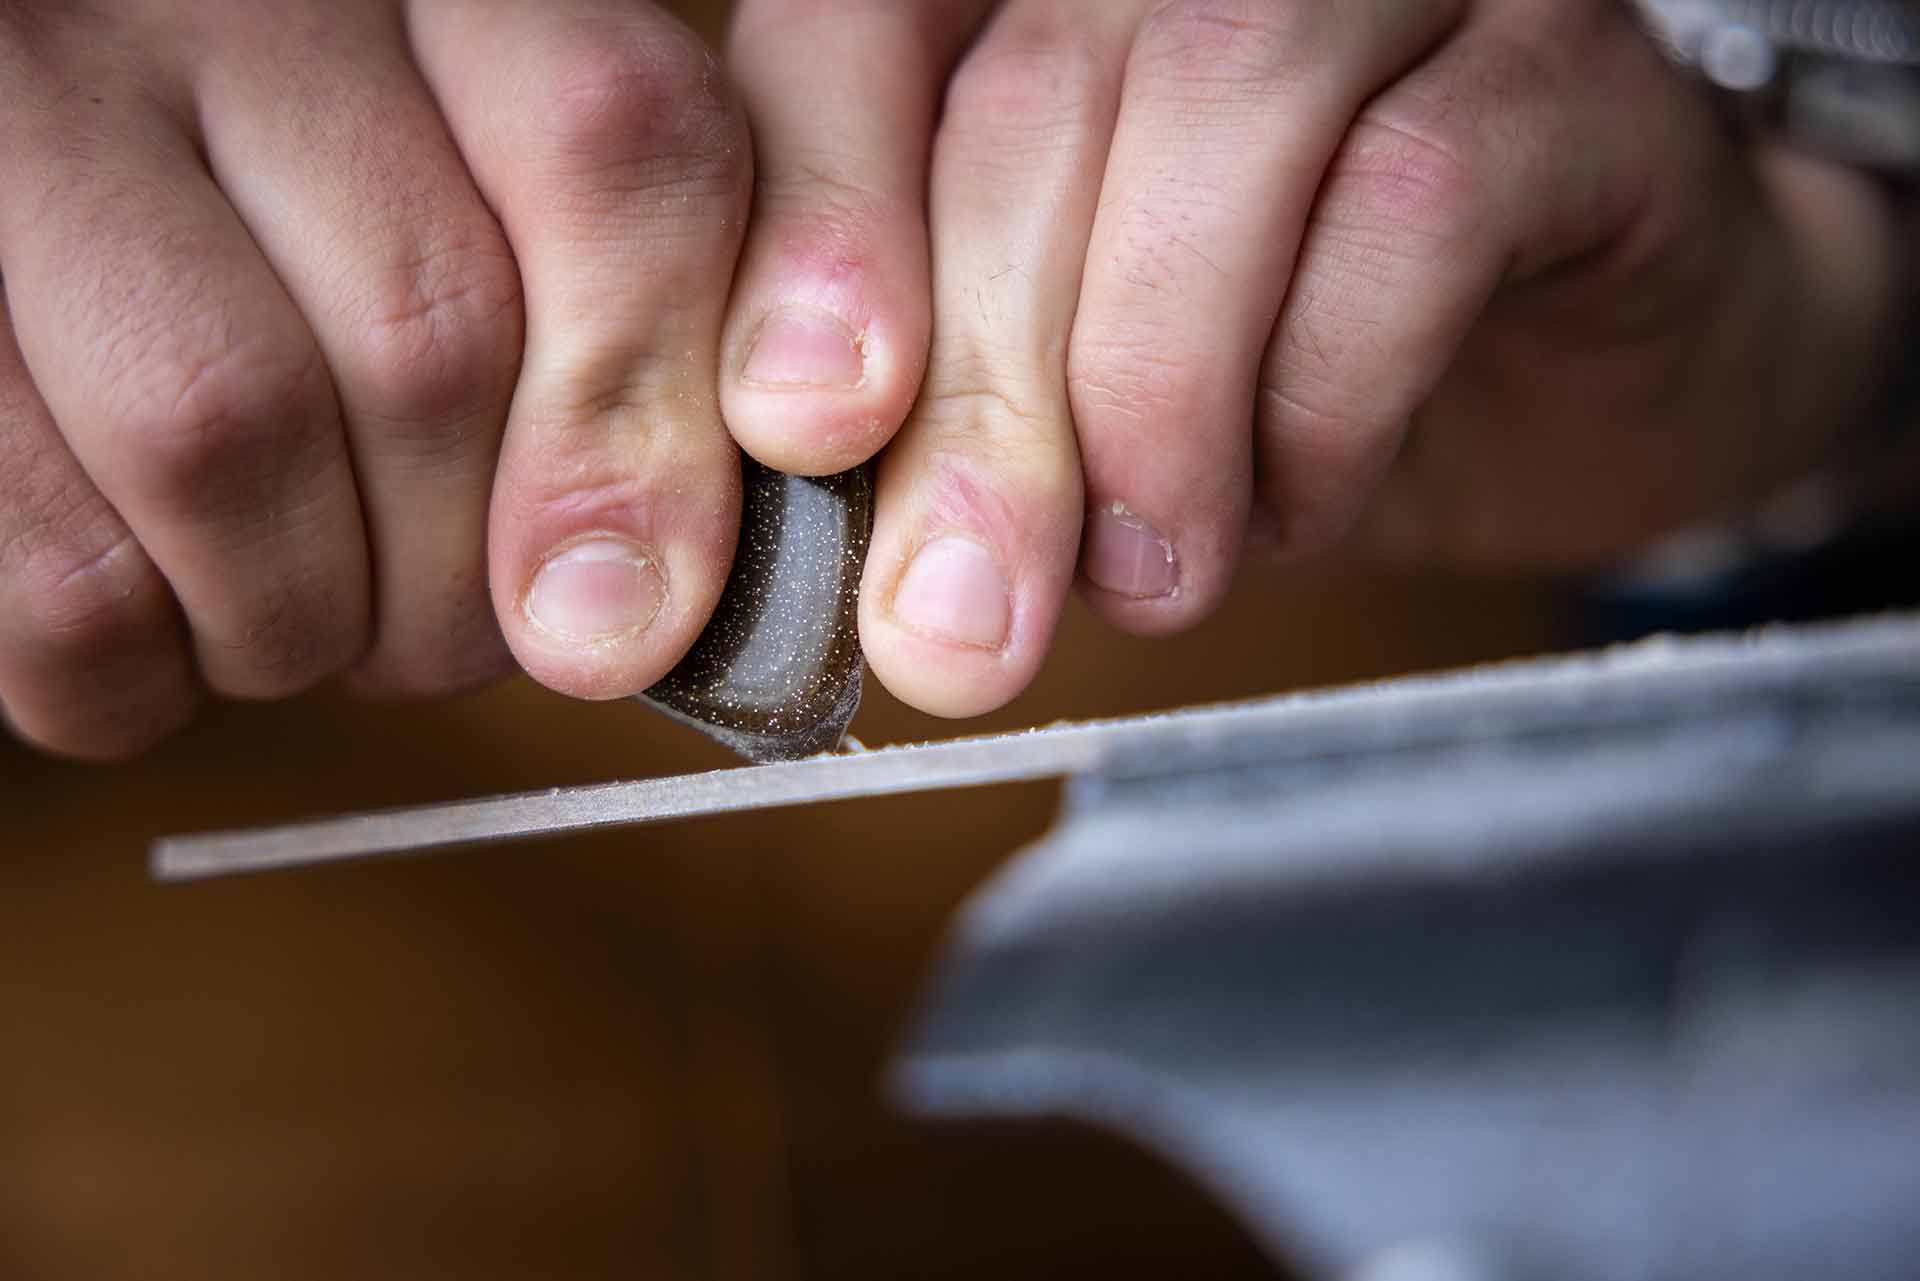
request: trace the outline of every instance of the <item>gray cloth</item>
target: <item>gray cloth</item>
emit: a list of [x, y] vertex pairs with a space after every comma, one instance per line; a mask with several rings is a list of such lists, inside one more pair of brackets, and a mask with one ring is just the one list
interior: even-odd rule
[[1905, 1281], [1920, 1275], [1920, 818], [1920, 619], [1654, 645], [1301, 700], [1296, 725], [1226, 743], [1199, 759], [1127, 761], [1071, 785], [1060, 825], [981, 893], [963, 916], [893, 1078], [898, 1098], [927, 1115], [1064, 1115], [1114, 1127], [1192, 1172], [1273, 1249], [1323, 1275], [1425, 1274], [1506, 1278]]

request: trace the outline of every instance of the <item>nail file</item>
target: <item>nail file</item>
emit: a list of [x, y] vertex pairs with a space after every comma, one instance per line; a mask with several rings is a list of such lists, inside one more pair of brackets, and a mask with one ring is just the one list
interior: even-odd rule
[[566, 788], [309, 821], [278, 828], [166, 838], [154, 844], [149, 865], [157, 880], [178, 880], [622, 826], [852, 798], [1051, 778], [1081, 772], [1099, 761], [1117, 726], [1080, 726], [746, 766], [692, 775]]
[[686, 775], [556, 789], [313, 820], [271, 828], [164, 838], [152, 847], [149, 866], [156, 879], [172, 881], [543, 836], [838, 800], [1061, 778], [1093, 773], [1120, 759], [1164, 764], [1198, 756], [1217, 758], [1220, 745], [1252, 741], [1297, 716], [1309, 696], [1294, 695], [1254, 702], [839, 754]]
[[1777, 733], [1816, 693], [1862, 707], [1920, 690], [1920, 614], [1814, 629], [1646, 643], [1617, 650], [1219, 706], [743, 767], [700, 774], [559, 789], [311, 821], [275, 828], [170, 838], [153, 846], [150, 868], [158, 879], [175, 880], [846, 799], [1071, 776], [1090, 803], [1106, 783], [1149, 778], [1229, 789], [1281, 762], [1333, 762], [1439, 743], [1530, 742], [1559, 751], [1575, 723], [1581, 735], [1635, 725], [1665, 727], [1724, 710], [1730, 700], [1743, 700], [1757, 732]]

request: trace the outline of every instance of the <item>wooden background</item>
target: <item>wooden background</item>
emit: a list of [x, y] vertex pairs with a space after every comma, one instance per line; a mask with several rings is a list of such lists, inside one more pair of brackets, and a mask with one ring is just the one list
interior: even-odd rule
[[[224, 707], [145, 761], [105, 770], [47, 762], [0, 738], [0, 1270], [11, 1281], [462, 1278], [812, 1278], [1128, 1276], [1234, 1277], [1272, 1274], [1237, 1229], [1174, 1172], [1117, 1140], [1066, 1125], [923, 1126], [888, 1113], [877, 1076], [955, 905], [1050, 817], [1052, 786], [868, 802], [450, 856], [161, 888], [143, 881], [143, 847], [156, 835], [355, 808], [721, 766], [725, 754], [631, 705], [574, 705], [522, 682], [433, 707], [367, 706], [323, 694], [281, 707]], [[1220, 620], [1176, 642], [1118, 640], [1075, 610], [1036, 690], [989, 721], [958, 727], [909, 714], [874, 685], [855, 731], [870, 744], [1140, 710], [1534, 652], [1556, 641], [1551, 607], [1526, 589], [1329, 568], [1247, 577]], [[689, 18], [717, 36], [718, 14], [690, 3]]]

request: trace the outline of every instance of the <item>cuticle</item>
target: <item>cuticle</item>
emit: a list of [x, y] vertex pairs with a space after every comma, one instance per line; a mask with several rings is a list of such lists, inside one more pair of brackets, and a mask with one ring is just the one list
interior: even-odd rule
[[[871, 327], [855, 330], [843, 315], [833, 309], [798, 303], [782, 303], [768, 309], [756, 322], [736, 362], [736, 381], [753, 389], [769, 392], [856, 392], [866, 389], [870, 383]], [[860, 356], [861, 374], [856, 382], [846, 385], [770, 382], [749, 378], [743, 371], [771, 319], [781, 311], [807, 311], [831, 319], [851, 334], [853, 347]]]

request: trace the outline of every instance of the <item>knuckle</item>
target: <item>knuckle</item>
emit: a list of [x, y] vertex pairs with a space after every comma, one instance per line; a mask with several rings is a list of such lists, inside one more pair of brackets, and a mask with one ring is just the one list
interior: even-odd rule
[[715, 59], [694, 38], [678, 30], [650, 23], [612, 22], [579, 27], [547, 51], [541, 70], [536, 126], [557, 166], [568, 176], [591, 177], [613, 171], [660, 172], [660, 186], [699, 180], [743, 185], [751, 164], [744, 123]]
[[617, 465], [594, 449], [578, 447], [562, 434], [552, 436], [556, 449], [544, 451], [538, 466], [504, 466], [495, 488], [491, 518], [495, 531], [564, 526], [570, 528], [587, 526], [607, 512], [650, 512], [659, 504], [653, 475]]
[[166, 493], [204, 504], [208, 477], [241, 477], [279, 472], [331, 437], [331, 416], [319, 411], [330, 404], [331, 390], [327, 372], [316, 349], [294, 350], [265, 341], [238, 342], [213, 350], [142, 361], [122, 375], [114, 409], [121, 442], [151, 483]]
[[816, 151], [790, 153], [761, 166], [759, 174], [766, 212], [800, 222], [790, 239], [831, 246], [848, 257], [859, 257], [872, 228], [896, 221], [909, 213], [861, 182], [862, 165], [858, 158]]
[[1346, 441], [1372, 421], [1365, 394], [1344, 385], [1318, 356], [1297, 359], [1298, 335], [1289, 335], [1285, 340], [1296, 358], [1287, 364], [1284, 377], [1263, 383], [1259, 390], [1260, 419], [1269, 434], [1283, 440], [1294, 452], [1327, 452], [1315, 443]]
[[1321, 226], [1346, 241], [1364, 241], [1363, 247], [1379, 254], [1446, 253], [1485, 231], [1491, 211], [1472, 144], [1455, 127], [1441, 120], [1411, 121], [1376, 115], [1357, 120], [1327, 176]]
[[50, 5], [27, 5], [12, 3], [0, 6], [0, 86], [15, 91], [38, 81], [43, 88], [49, 70], [83, 64], [89, 57], [96, 58], [113, 34], [109, 15], [80, 6]]
[[1196, 234], [1195, 224], [1226, 218], [1248, 225], [1259, 223], [1264, 213], [1247, 207], [1242, 194], [1197, 178], [1182, 183], [1178, 190], [1155, 190], [1147, 195], [1121, 199], [1109, 207], [1114, 237], [1114, 255], [1106, 271], [1125, 288], [1119, 307], [1130, 317], [1167, 329], [1178, 323], [1169, 318], [1188, 302], [1187, 297], [1206, 282], [1231, 281], [1231, 274], [1204, 234]]
[[178, 650], [178, 622], [171, 594], [130, 533], [111, 521], [26, 549], [18, 539], [0, 562], [0, 640], [13, 690], [9, 707], [23, 736], [44, 751], [78, 760], [117, 761], [136, 756], [189, 719], [196, 701]]
[[1267, 383], [1260, 388], [1261, 462], [1256, 478], [1257, 496], [1272, 515], [1274, 540], [1290, 553], [1313, 554], [1333, 548], [1345, 538], [1359, 518], [1374, 487], [1398, 451], [1401, 425], [1383, 417], [1379, 408], [1331, 379], [1298, 378], [1282, 383]]
[[942, 360], [923, 393], [929, 408], [956, 433], [977, 433], [1010, 442], [1045, 439], [1057, 434], [1063, 425], [1057, 413], [1050, 410], [1043, 400], [1016, 387], [1027, 379], [1009, 377], [1006, 362], [987, 352], [968, 352]]
[[460, 246], [425, 253], [391, 271], [367, 311], [350, 369], [343, 371], [343, 394], [388, 424], [437, 424], [503, 401], [511, 390], [519, 360], [523, 326], [519, 275], [503, 244], [489, 249]]
[[124, 673], [131, 688], [122, 696], [101, 692], [97, 674], [74, 671], [39, 680], [31, 692], [19, 692], [4, 705], [19, 737], [40, 751], [67, 760], [95, 764], [123, 763], [139, 756], [189, 721], [198, 702], [192, 690], [166, 682], [164, 664], [155, 664], [143, 670]]
[[1138, 30], [1129, 72], [1158, 82], [1190, 86], [1252, 87], [1284, 82], [1310, 70], [1326, 46], [1332, 6], [1324, 0], [1167, 0], [1148, 13]]
[[1005, 154], [1010, 161], [1025, 165], [1033, 152], [1078, 146], [1101, 130], [1118, 75], [1083, 36], [1056, 20], [1040, 21], [1030, 18], [994, 38], [966, 60], [949, 82], [941, 131], [943, 139], [961, 138], [988, 155]]
[[38, 718], [31, 720], [23, 719], [17, 724], [21, 737], [40, 752], [67, 761], [98, 765], [123, 764], [135, 759], [178, 725], [172, 725], [158, 732], [148, 730], [130, 731], [120, 723], [120, 718], [109, 709], [86, 709], [50, 725]]
[[21, 558], [14, 571], [16, 615], [34, 648], [48, 661], [74, 663], [96, 660], [130, 644], [141, 643], [165, 610], [165, 594], [131, 533], [123, 529], [94, 540], [62, 540]]
[[446, 610], [447, 615], [430, 634], [380, 637], [352, 671], [351, 682], [356, 692], [371, 697], [401, 699], [428, 699], [464, 693], [508, 674], [514, 667], [482, 582], [473, 590]]
[[[341, 584], [319, 573], [293, 574], [259, 589], [235, 606], [235, 614], [221, 638], [203, 642], [203, 666], [208, 666], [209, 681], [222, 693], [239, 698], [273, 699], [292, 696], [347, 668], [365, 650], [365, 615]], [[220, 651], [217, 662], [206, 664], [208, 645]]]
[[1067, 384], [1074, 417], [1083, 429], [1093, 428], [1101, 435], [1177, 427], [1191, 422], [1205, 399], [1192, 371], [1196, 365], [1163, 333], [1110, 330], [1075, 336], [1068, 355]]
[[836, 281], [858, 280], [879, 259], [885, 259], [892, 230], [918, 220], [920, 213], [863, 185], [857, 160], [818, 153], [782, 156], [775, 169], [761, 168], [755, 216], [757, 226], [776, 227], [782, 255], [806, 266], [819, 276]]
[[1079, 499], [1080, 477], [1073, 463], [1074, 428], [1064, 408], [1016, 387], [983, 361], [948, 362], [943, 372], [929, 383], [922, 400], [922, 412], [935, 428], [943, 457], [966, 459], [974, 474], [994, 477], [996, 486], [1050, 511], [1066, 509]]

